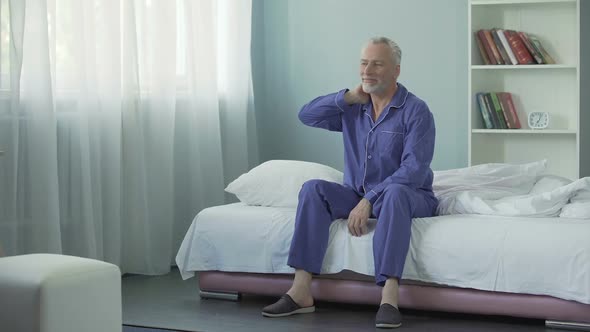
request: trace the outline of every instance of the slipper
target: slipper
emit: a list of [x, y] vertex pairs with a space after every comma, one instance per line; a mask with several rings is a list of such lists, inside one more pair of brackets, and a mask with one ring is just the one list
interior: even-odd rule
[[262, 313], [263, 316], [272, 318], [290, 316], [290, 315], [306, 313], [311, 313], [315, 311], [315, 306], [304, 307], [300, 307], [288, 294], [284, 294], [278, 301], [270, 305], [263, 308]]
[[402, 323], [402, 319], [401, 314], [398, 309], [391, 305], [384, 302], [380, 307], [376, 315], [376, 328], [395, 328], [400, 327]]

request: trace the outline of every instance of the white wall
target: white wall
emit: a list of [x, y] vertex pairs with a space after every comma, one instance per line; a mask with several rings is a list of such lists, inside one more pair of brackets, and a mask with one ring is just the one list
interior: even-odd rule
[[301, 125], [297, 117], [299, 108], [314, 97], [358, 84], [358, 61], [361, 47], [370, 36], [385, 35], [395, 40], [402, 48], [402, 72], [399, 81], [411, 91], [426, 101], [435, 117], [437, 129], [437, 139], [433, 169], [446, 169], [466, 166], [467, 162], [467, 40], [467, 0], [254, 0], [253, 19], [253, 54], [254, 86], [261, 161], [272, 159], [296, 159], [320, 162], [342, 170], [343, 158], [341, 135]]

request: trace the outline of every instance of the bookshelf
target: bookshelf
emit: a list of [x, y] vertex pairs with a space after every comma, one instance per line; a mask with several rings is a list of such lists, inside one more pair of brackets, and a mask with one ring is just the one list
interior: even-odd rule
[[[590, 1], [578, 0], [470, 0], [468, 8], [468, 91], [468, 157], [469, 165], [495, 162], [520, 163], [548, 159], [548, 172], [574, 179], [590, 175], [590, 80], [587, 72], [590, 68]], [[485, 65], [481, 57], [475, 37], [475, 31], [492, 28], [509, 29], [533, 34], [540, 40], [546, 50], [555, 60], [557, 64], [503, 65]], [[511, 92], [522, 129], [486, 129], [475, 97], [477, 92], [503, 92]], [[548, 129], [530, 129], [527, 124], [527, 114], [533, 111], [549, 112], [551, 119]]]

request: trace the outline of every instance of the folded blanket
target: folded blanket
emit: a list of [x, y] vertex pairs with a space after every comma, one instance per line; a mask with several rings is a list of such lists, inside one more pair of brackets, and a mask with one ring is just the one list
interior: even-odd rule
[[550, 175], [543, 175], [546, 168], [546, 160], [522, 165], [498, 164], [485, 164], [466, 168], [435, 172], [433, 188], [436, 196], [439, 200], [438, 215], [455, 214], [479, 214], [509, 216], [550, 217], [558, 216], [572, 218], [590, 218], [590, 178], [584, 178], [573, 181], [561, 177]]

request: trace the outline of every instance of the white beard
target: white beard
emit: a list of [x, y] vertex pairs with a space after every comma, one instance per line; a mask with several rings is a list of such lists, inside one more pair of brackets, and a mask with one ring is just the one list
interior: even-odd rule
[[380, 92], [380, 91], [384, 90], [384, 88], [383, 84], [372, 84], [362, 83], [362, 88], [364, 92], [369, 94], [374, 93]]

